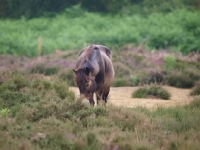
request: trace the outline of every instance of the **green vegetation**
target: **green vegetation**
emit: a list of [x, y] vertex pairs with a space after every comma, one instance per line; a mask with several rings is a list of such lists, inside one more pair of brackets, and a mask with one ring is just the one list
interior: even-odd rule
[[192, 89], [191, 94], [191, 95], [195, 96], [200, 95], [200, 81], [198, 81]]
[[[200, 135], [200, 55], [193, 52], [200, 52], [200, 18], [200, 14], [197, 0], [171, 0], [167, 1], [161, 0], [123, 0], [119, 1], [113, 0], [99, 0], [95, 1], [87, 0], [77, 1], [33, 0], [2, 0], [0, 7], [0, 101], [0, 136], [0, 149], [4, 150], [11, 149], [46, 149], [59, 150], [63, 149], [76, 150], [102, 150], [135, 149], [139, 150], [168, 149], [199, 149]], [[159, 107], [153, 110], [142, 107], [129, 108], [100, 105], [93, 107], [83, 104], [75, 98], [75, 94], [69, 90], [69, 85], [74, 86], [72, 68], [78, 55], [78, 51], [69, 51], [76, 49], [80, 49], [93, 43], [105, 45], [112, 50], [115, 75], [113, 86], [127, 86], [150, 85], [139, 89], [131, 96], [139, 98], [151, 98], [170, 99], [170, 94], [160, 85], [164, 84], [184, 88], [192, 88], [191, 95], [195, 97], [191, 103], [186, 105], [167, 108]], [[32, 59], [24, 56], [33, 57], [52, 53], [56, 53], [37, 59]], [[179, 52], [189, 55], [185, 56], [173, 52]], [[10, 55], [22, 56], [24, 57], [15, 57]], [[155, 51], [164, 49], [168, 51]], [[64, 52], [58, 50], [69, 50]]]
[[124, 79], [115, 79], [112, 84], [112, 86], [116, 87], [129, 86], [129, 83]]
[[122, 0], [118, 1], [114, 0], [95, 0], [97, 1], [85, 0], [80, 1], [78, 0], [63, 0], [59, 1], [53, 0], [42, 0], [44, 1], [37, 0], [31, 1], [33, 0], [28, 0], [25, 2], [21, 0], [16, 1], [14, 0], [2, 0], [0, 8], [0, 17], [6, 18], [7, 17], [14, 18], [18, 18], [22, 16], [27, 18], [31, 18], [40, 16], [51, 17], [55, 16], [58, 13], [65, 11], [69, 13], [70, 15], [75, 16], [80, 15], [84, 11], [94, 12], [109, 13], [128, 14], [128, 15], [137, 13], [145, 15], [154, 12], [164, 12], [164, 13], [173, 11], [174, 9], [178, 9], [182, 8], [191, 9], [193, 10], [198, 8], [198, 0], [167, 0], [169, 1], [161, 0]]
[[146, 88], [141, 88], [137, 89], [133, 94], [132, 92], [132, 98], [148, 98], [148, 89]]
[[170, 70], [174, 69], [174, 68], [176, 62], [176, 60], [174, 56], [166, 55], [164, 58], [165, 68], [166, 66], [166, 71], [172, 71]]
[[142, 46], [135, 47], [132, 45], [125, 45], [118, 51], [113, 51], [113, 63], [115, 71], [115, 78], [113, 86], [135, 86], [148, 85], [153, 84], [168, 85], [181, 88], [190, 88], [194, 87], [196, 83], [200, 80], [200, 57], [199, 53], [192, 52], [188, 55], [184, 55], [180, 53], [170, 52], [166, 50], [158, 51], [148, 51]]
[[173, 70], [169, 71], [165, 77], [166, 82], [170, 85], [172, 86], [184, 88], [189, 88], [194, 87], [196, 82], [200, 80], [200, 74], [199, 62], [188, 62], [179, 60], [179, 61], [176, 62]]
[[132, 75], [130, 75], [130, 77], [132, 81], [132, 85], [135, 86], [137, 83], [137, 77], [136, 77]]
[[166, 14], [158, 13], [153, 13], [146, 17], [137, 14], [128, 16], [112, 15], [104, 15], [85, 12], [81, 16], [71, 17], [65, 12], [61, 14], [57, 15], [53, 18], [45, 18], [43, 17], [27, 20], [23, 17], [18, 20], [6, 19], [0, 21], [0, 34], [2, 38], [0, 40], [0, 53], [16, 55], [25, 55], [31, 57], [37, 56], [37, 45], [38, 37], [42, 36], [42, 54], [52, 53], [57, 49], [65, 50], [70, 49], [80, 49], [90, 44], [95, 43], [105, 45], [113, 50], [126, 44], [132, 44], [136, 46], [142, 44], [149, 50], [162, 48], [167, 49], [171, 49], [174, 51], [180, 51], [186, 54], [191, 51], [199, 51], [200, 46], [198, 41], [200, 33], [199, 27], [200, 23], [199, 17], [200, 15], [199, 11], [189, 11], [185, 9], [180, 10], [175, 10], [172, 12]]
[[135, 98], [144, 98], [153, 97], [162, 99], [167, 100], [169, 100], [171, 95], [170, 94], [169, 92], [162, 87], [158, 85], [154, 84], [152, 85], [151, 85], [148, 87], [143, 87], [138, 89], [134, 92], [132, 93], [132, 97]]
[[9, 109], [8, 109], [4, 108], [6, 109], [1, 109], [0, 112], [0, 118], [4, 118], [8, 116]]
[[49, 75], [53, 75], [57, 73], [58, 73], [58, 72], [60, 68], [58, 67], [52, 66], [54, 67], [44, 66], [44, 64], [38, 64], [34, 66], [33, 66], [30, 71], [30, 73], [38, 73], [43, 74], [48, 76]]
[[[82, 104], [78, 101], [76, 101], [73, 93], [69, 91], [67, 84], [64, 82], [54, 78], [50, 81], [37, 74], [27, 76], [20, 73], [11, 74], [7, 72], [9, 75], [0, 83], [0, 134], [5, 136], [0, 136], [0, 147], [2, 150], [11, 149], [56, 149], [60, 150], [63, 149], [76, 150], [80, 149], [87, 150], [98, 149], [96, 150], [115, 149], [165, 149], [198, 149], [200, 140], [199, 138], [200, 124], [200, 97], [196, 97], [190, 104], [183, 106], [178, 106], [167, 108], [158, 107], [157, 109], [150, 111], [146, 108], [142, 107], [138, 107], [129, 109], [124, 107], [104, 106], [93, 107]], [[157, 85], [152, 87], [152, 93], [159, 90]], [[0, 76], [1, 80], [6, 73], [0, 75]]]

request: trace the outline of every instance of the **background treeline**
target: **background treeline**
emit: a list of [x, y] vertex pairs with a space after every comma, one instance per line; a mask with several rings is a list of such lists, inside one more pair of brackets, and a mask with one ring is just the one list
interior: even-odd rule
[[62, 50], [79, 49], [84, 47], [93, 43], [105, 45], [114, 50], [119, 50], [122, 45], [131, 44], [135, 46], [143, 45], [147, 50], [158, 49], [156, 50], [163, 49], [170, 50], [187, 54], [192, 51], [200, 51], [200, 18], [199, 20], [200, 11], [190, 11], [183, 9], [164, 14], [160, 13], [153, 13], [147, 17], [143, 17], [137, 14], [129, 16], [127, 15], [123, 16], [117, 15], [109, 16], [111, 15], [102, 15], [98, 13], [89, 13], [81, 10], [77, 7], [73, 7], [64, 12], [59, 14], [52, 18], [46, 17], [42, 17], [31, 19], [25, 19], [24, 17], [15, 20], [11, 19], [5, 19], [0, 22], [0, 53], [15, 55], [25, 55], [31, 57], [37, 56], [38, 42], [38, 37], [42, 37], [42, 55], [54, 52], [57, 49]]
[[91, 12], [116, 13], [131, 14], [135, 13], [146, 14], [153, 12], [157, 12], [160, 11], [165, 12], [169, 12], [175, 9], [180, 8], [194, 9], [196, 8], [198, 9], [200, 5], [200, 1], [198, 0], [171, 0], [167, 1], [163, 0], [119, 0], [121, 1], [115, 0], [75, 0], [71, 1], [71, 0], [36, 0], [0, 0], [0, 17], [3, 18], [19, 18], [23, 16], [27, 18], [31, 18], [41, 16], [46, 16], [51, 17], [55, 15], [55, 14], [63, 11], [66, 9], [78, 4], [82, 7], [81, 8]]
[[[61, 50], [79, 49], [94, 43], [108, 46], [111, 49], [119, 50], [123, 45], [130, 44], [137, 46], [142, 45], [148, 50], [156, 49], [157, 50], [164, 49], [187, 54], [193, 51], [200, 52], [200, 18], [200, 10], [200, 0], [171, 0], [167, 1], [161, 0], [123, 0], [119, 1], [115, 0], [98, 0], [94, 1], [90, 0], [73, 0], [75, 1], [63, 0], [56, 1], [54, 0], [45, 0], [41, 1], [37, 0], [29, 0], [25, 1], [19, 0], [0, 0], [0, 54], [23, 55], [34, 57], [41, 53], [42, 55], [51, 53], [58, 49]], [[42, 38], [40, 51], [38, 48], [38, 39], [40, 37]]]

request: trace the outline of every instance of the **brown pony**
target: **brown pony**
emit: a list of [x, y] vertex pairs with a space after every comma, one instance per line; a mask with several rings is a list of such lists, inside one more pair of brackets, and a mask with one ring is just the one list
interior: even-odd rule
[[97, 103], [97, 105], [99, 100], [101, 100], [101, 99], [105, 101], [105, 103], [107, 102], [107, 98], [109, 93], [111, 84], [114, 78], [114, 71], [112, 63], [112, 58], [110, 50], [106, 47], [102, 45], [91, 45], [91, 46], [84, 48], [79, 54], [79, 56], [75, 66], [75, 69], [73, 69], [75, 82], [79, 88], [81, 101], [82, 100], [89, 100], [90, 104], [92, 105], [96, 104], [94, 102], [93, 96], [94, 92], [96, 95]]

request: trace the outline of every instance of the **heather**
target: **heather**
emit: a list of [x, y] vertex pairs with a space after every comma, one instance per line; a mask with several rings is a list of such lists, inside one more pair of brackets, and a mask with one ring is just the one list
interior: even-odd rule
[[[27, 75], [19, 72], [14, 74], [4, 71], [0, 76], [2, 80], [0, 86], [0, 132], [2, 136], [0, 137], [1, 149], [69, 149], [73, 150], [78, 149], [150, 149], [157, 149], [161, 148], [168, 149], [173, 149], [174, 147], [178, 149], [198, 149], [200, 140], [199, 135], [200, 113], [199, 108], [200, 98], [196, 97], [190, 104], [183, 106], [176, 106], [168, 108], [159, 107], [151, 111], [144, 107], [127, 108], [108, 105], [107, 106], [101, 105], [97, 107], [93, 107], [83, 104], [76, 100], [74, 93], [69, 90], [66, 82], [57, 78], [49, 79], [39, 74]], [[3, 75], [8, 77], [3, 79]]]
[[169, 92], [162, 87], [158, 85], [154, 84], [155, 85], [145, 86], [147, 87], [142, 87], [138, 89], [134, 92], [132, 94], [132, 98], [156, 98], [160, 99], [169, 100], [171, 95], [170, 94]]
[[144, 46], [135, 47], [132, 45], [124, 45], [118, 53], [113, 52], [113, 64], [116, 72], [115, 79], [113, 86], [129, 86], [148, 85], [153, 83], [164, 85], [168, 85], [181, 88], [193, 88], [200, 79], [200, 70], [199, 63], [200, 57], [199, 53], [191, 53], [187, 55], [184, 55], [180, 53], [171, 52], [166, 50], [161, 50], [157, 51], [153, 50], [150, 52], [144, 48]]

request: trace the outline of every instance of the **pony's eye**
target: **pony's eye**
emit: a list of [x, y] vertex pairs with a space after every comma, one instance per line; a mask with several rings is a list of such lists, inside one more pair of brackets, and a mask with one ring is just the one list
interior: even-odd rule
[[85, 86], [88, 87], [89, 85], [89, 83], [86, 83]]

